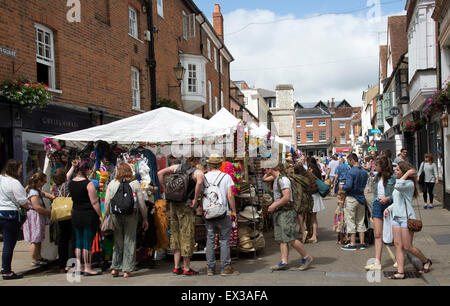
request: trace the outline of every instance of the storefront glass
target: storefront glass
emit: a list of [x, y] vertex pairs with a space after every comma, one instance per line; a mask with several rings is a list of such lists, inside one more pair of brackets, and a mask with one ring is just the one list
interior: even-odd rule
[[51, 137], [53, 135], [39, 133], [23, 132], [22, 135], [23, 162], [23, 177], [25, 181], [38, 170], [43, 170], [44, 166], [45, 159], [46, 153], [44, 149], [43, 139], [47, 137]]

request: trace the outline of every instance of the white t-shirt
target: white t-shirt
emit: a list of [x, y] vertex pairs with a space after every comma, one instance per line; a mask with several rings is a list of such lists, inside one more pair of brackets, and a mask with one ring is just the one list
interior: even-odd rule
[[383, 183], [383, 179], [381, 178], [378, 183], [378, 199], [381, 199], [385, 197], [385, 188]]
[[336, 174], [335, 173], [336, 169], [339, 165], [339, 161], [335, 160], [332, 160], [329, 165], [330, 171], [330, 172], [329, 176], [333, 176], [333, 178]]
[[9, 176], [0, 175], [0, 210], [5, 211], [12, 210], [17, 211], [17, 204], [22, 205], [28, 201], [27, 196], [26, 190], [18, 180]]
[[274, 180], [273, 184], [274, 200], [275, 202], [279, 201], [282, 197], [282, 191], [281, 193], [278, 189], [278, 185], [277, 181], [279, 180], [281, 190], [283, 190], [289, 188], [290, 192], [290, 199], [291, 203], [293, 201], [293, 197], [290, 180], [286, 177], [282, 177], [281, 179], [277, 178]]
[[[220, 180], [220, 184], [218, 186], [220, 190], [221, 195], [225, 205], [228, 209], [228, 201], [227, 192], [228, 188], [234, 186], [234, 183], [230, 175], [227, 174], [220, 171], [212, 171], [205, 174], [205, 178], [209, 184], [213, 185], [211, 184], [218, 183]], [[217, 177], [220, 175], [224, 175], [222, 179], [221, 180]], [[204, 187], [206, 190], [206, 185], [204, 181]], [[217, 178], [217, 182], [216, 181]]]

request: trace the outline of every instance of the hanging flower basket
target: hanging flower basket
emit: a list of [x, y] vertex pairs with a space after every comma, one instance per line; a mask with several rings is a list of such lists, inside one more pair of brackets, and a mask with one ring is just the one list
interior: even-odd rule
[[403, 132], [408, 133], [413, 133], [420, 130], [424, 128], [426, 123], [423, 119], [418, 119], [416, 120], [412, 120], [406, 123], [403, 129]]
[[51, 100], [51, 95], [48, 90], [48, 85], [41, 83], [33, 83], [25, 79], [18, 79], [20, 80], [8, 81], [4, 81], [0, 86], [0, 96], [4, 97], [8, 100], [19, 105], [29, 111], [31, 111], [37, 108], [41, 108], [46, 107]]
[[441, 112], [444, 110], [444, 106], [449, 104], [450, 98], [450, 87], [449, 89], [450, 81], [446, 80], [443, 84], [443, 86], [441, 90], [435, 92], [431, 97], [427, 99], [426, 104], [424, 111], [425, 116], [426, 115], [431, 115], [435, 113]]

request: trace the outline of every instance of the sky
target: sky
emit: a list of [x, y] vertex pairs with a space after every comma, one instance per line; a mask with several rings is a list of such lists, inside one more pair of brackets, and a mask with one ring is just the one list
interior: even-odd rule
[[304, 102], [327, 101], [334, 97], [337, 102], [345, 99], [354, 106], [361, 106], [362, 92], [370, 86], [376, 85], [378, 81], [379, 45], [387, 43], [387, 16], [405, 15], [406, 0], [241, 0], [193, 0], [211, 22], [215, 3], [219, 3], [224, 17], [225, 44], [235, 60], [231, 64], [231, 80], [245, 80], [250, 87], [274, 90], [277, 84], [293, 84], [295, 101]]

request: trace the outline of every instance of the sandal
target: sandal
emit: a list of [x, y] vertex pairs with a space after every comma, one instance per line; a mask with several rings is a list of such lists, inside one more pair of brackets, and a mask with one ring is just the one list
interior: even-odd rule
[[[432, 262], [430, 259], [426, 259], [428, 260], [424, 263], [423, 264], [423, 269], [420, 271], [418, 272], [422, 274], [427, 273], [431, 270]], [[429, 264], [427, 269], [424, 268], [426, 264]]]
[[133, 276], [133, 274], [128, 272], [125, 272], [123, 276], [124, 278], [128, 278]]
[[111, 273], [112, 277], [119, 277], [119, 271], [115, 270], [112, 270]]
[[[395, 280], [401, 279], [405, 279], [406, 276], [405, 273], [399, 273], [397, 270], [393, 275], [389, 276], [388, 279]], [[402, 277], [401, 277], [397, 275], [402, 275]]]
[[2, 276], [3, 280], [10, 280], [21, 279], [23, 278], [23, 274], [17, 274], [13, 272], [11, 272], [9, 276], [8, 274], [3, 274], [2, 272]]

